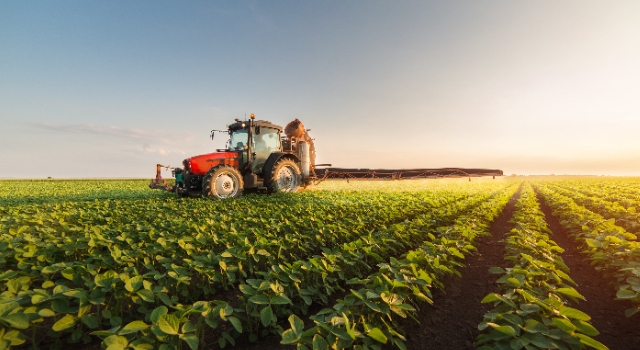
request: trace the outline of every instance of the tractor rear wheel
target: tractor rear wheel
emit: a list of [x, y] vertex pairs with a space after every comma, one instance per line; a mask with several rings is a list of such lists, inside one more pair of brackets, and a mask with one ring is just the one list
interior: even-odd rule
[[244, 185], [242, 177], [237, 169], [233, 167], [225, 165], [220, 165], [209, 169], [203, 179], [202, 193], [206, 196], [222, 199], [227, 198], [236, 198], [242, 195]]
[[299, 165], [293, 160], [289, 158], [282, 158], [275, 163], [273, 167], [267, 183], [267, 186], [272, 193], [279, 192], [295, 192], [300, 187], [301, 173]]

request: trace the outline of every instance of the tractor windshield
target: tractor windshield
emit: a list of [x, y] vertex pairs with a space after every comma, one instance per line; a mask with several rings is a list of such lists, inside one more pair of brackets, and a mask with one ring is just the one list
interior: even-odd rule
[[265, 162], [271, 154], [271, 153], [280, 151], [280, 141], [279, 130], [266, 127], [261, 127], [258, 134], [257, 132], [253, 135], [252, 142], [254, 157], [252, 164], [253, 171], [257, 173], [262, 172], [262, 168]]
[[248, 130], [246, 129], [237, 129], [231, 133], [229, 146], [230, 150], [241, 150], [246, 146], [248, 145]]

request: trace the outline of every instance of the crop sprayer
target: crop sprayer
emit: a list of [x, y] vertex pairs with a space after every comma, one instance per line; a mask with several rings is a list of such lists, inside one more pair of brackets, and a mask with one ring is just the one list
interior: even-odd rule
[[[228, 134], [229, 138], [225, 149], [217, 149], [216, 152], [191, 157], [184, 160], [182, 168], [156, 164], [156, 178], [149, 183], [150, 188], [172, 191], [181, 196], [200, 195], [217, 198], [232, 198], [241, 196], [246, 189], [271, 193], [280, 192], [292, 192], [327, 179], [380, 180], [393, 180], [454, 177], [502, 176], [503, 170], [491, 169], [441, 168], [433, 169], [366, 169], [334, 168], [329, 164], [315, 164], [316, 154], [314, 143], [303, 124], [297, 119], [287, 124], [285, 128], [265, 120], [256, 120], [252, 113], [249, 120], [237, 119], [224, 130], [212, 130], [210, 136], [213, 140], [216, 134]], [[161, 175], [162, 168], [171, 169], [176, 185], [171, 185]]]

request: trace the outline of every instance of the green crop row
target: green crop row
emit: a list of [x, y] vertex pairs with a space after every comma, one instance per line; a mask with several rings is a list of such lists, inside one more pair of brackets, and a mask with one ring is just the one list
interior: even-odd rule
[[636, 201], [640, 199], [640, 182], [637, 178], [633, 179], [624, 178], [626, 179], [610, 179], [605, 181], [592, 179], [579, 181], [575, 180], [559, 182], [561, 184], [565, 184], [573, 186], [576, 185], [582, 189], [591, 192], [597, 196], [617, 201], [627, 199]]
[[576, 191], [591, 197], [597, 197], [607, 201], [617, 203], [627, 208], [640, 206], [640, 185], [637, 180], [629, 179], [609, 179], [605, 181], [592, 179], [588, 180], [568, 179], [551, 182], [554, 186], [559, 186], [569, 190]]
[[398, 323], [398, 318], [414, 317], [421, 302], [432, 303], [431, 290], [434, 286], [442, 288], [440, 281], [445, 275], [458, 273], [455, 269], [461, 266], [465, 255], [474, 250], [474, 241], [477, 236], [487, 234], [488, 225], [502, 210], [504, 206], [515, 191], [517, 186], [511, 186], [475, 208], [461, 214], [451, 225], [435, 228], [422, 225], [419, 221], [412, 229], [422, 232], [423, 243], [418, 247], [378, 265], [378, 269], [364, 278], [349, 279], [348, 284], [354, 287], [346, 297], [339, 299], [333, 307], [324, 309], [311, 317], [316, 326], [305, 330], [303, 321], [296, 315], [289, 316], [290, 328], [282, 333], [282, 344], [297, 344], [298, 349], [325, 349], [329, 348], [380, 349], [385, 344], [393, 345], [405, 350], [404, 340], [406, 340]]
[[95, 199], [108, 200], [119, 199], [117, 200], [134, 199], [132, 200], [170, 198], [174, 194], [158, 191], [149, 191], [147, 180], [31, 180], [0, 180], [0, 203], [13, 205], [31, 204], [58, 203], [64, 201], [94, 201]]
[[[305, 311], [309, 300], [322, 304], [333, 291], [342, 289], [345, 279], [368, 273], [371, 265], [399, 254], [415, 244], [416, 237], [402, 231], [407, 222], [421, 220], [432, 226], [445, 224], [466, 207], [476, 205], [505, 184], [488, 183], [461, 188], [446, 186], [420, 191], [386, 193], [374, 191], [313, 192], [286, 196], [248, 196], [231, 202], [173, 198], [104, 200], [85, 198], [59, 202], [43, 201], [30, 203], [0, 199], [0, 265], [4, 271], [0, 277], [0, 344], [5, 347], [29, 343], [34, 347], [43, 342], [90, 342], [93, 336], [104, 338], [104, 344], [111, 349], [122, 348], [179, 347], [185, 344], [192, 348], [207, 348], [204, 339], [206, 329], [215, 328], [219, 345], [231, 343], [242, 333], [256, 338], [258, 331], [278, 331], [275, 321], [293, 312]], [[57, 185], [60, 198], [66, 198], [67, 183], [49, 181], [47, 191]]]
[[581, 188], [575, 185], [567, 189], [563, 187], [549, 185], [550, 188], [559, 193], [572, 199], [575, 203], [584, 207], [608, 219], [613, 217], [617, 225], [621, 226], [630, 232], [637, 233], [640, 229], [640, 213], [636, 213], [636, 206], [630, 206], [626, 208], [616, 201], [609, 201], [593, 195], [586, 195], [577, 190]]
[[607, 219], [575, 203], [572, 199], [552, 190], [548, 186], [537, 184], [536, 189], [540, 191], [548, 205], [552, 208], [554, 215], [560, 218], [561, 223], [582, 246], [582, 253], [586, 254], [596, 269], [602, 272], [605, 277], [612, 277], [615, 281], [614, 285], [616, 289], [618, 299], [631, 301], [635, 306], [625, 311], [627, 318], [640, 310], [640, 244], [637, 240], [637, 236], [628, 232], [623, 228], [615, 224], [615, 219]]
[[[381, 259], [385, 259], [411, 243], [420, 232], [411, 230], [407, 227], [415, 226], [416, 222], [428, 226], [432, 219], [406, 221], [386, 229], [380, 229], [373, 234], [332, 250], [326, 249], [322, 256], [316, 256], [289, 264], [274, 264], [270, 270], [258, 274], [261, 278], [247, 278], [239, 287], [241, 295], [237, 296], [233, 316], [225, 318], [220, 315], [209, 316], [208, 322], [193, 322], [203, 326], [207, 325], [215, 329], [218, 325], [227, 323], [232, 331], [221, 333], [225, 335], [218, 340], [222, 346], [241, 334], [247, 334], [250, 340], [256, 340], [259, 334], [268, 334], [269, 330], [283, 332], [277, 322], [295, 312], [305, 312], [312, 303], [323, 305], [327, 303], [331, 295], [342, 288], [343, 281], [366, 273], [372, 268], [368, 265]], [[455, 216], [468, 205], [473, 205], [483, 198], [474, 198], [467, 200], [450, 204], [461, 209], [447, 208], [432, 211], [432, 218], [446, 220], [443, 213]], [[131, 341], [143, 340], [149, 345], [150, 332], [142, 332]], [[166, 341], [161, 337], [157, 337], [152, 343], [156, 347]], [[213, 301], [218, 305], [229, 305], [224, 301]], [[178, 310], [192, 310], [192, 308], [180, 306]]]
[[500, 293], [491, 293], [482, 300], [483, 303], [493, 303], [494, 308], [485, 314], [483, 322], [477, 327], [486, 333], [480, 335], [477, 340], [480, 350], [499, 349], [511, 350], [528, 349], [583, 349], [588, 346], [599, 350], [608, 348], [592, 338], [599, 333], [589, 322], [590, 317], [581, 311], [566, 305], [570, 299], [574, 301], [585, 298], [571, 286], [575, 284], [569, 275], [569, 270], [559, 255], [564, 251], [550, 237], [550, 231], [531, 186], [526, 182], [523, 186], [520, 198], [516, 204], [516, 211], [511, 221], [516, 227], [505, 235], [505, 259], [514, 263], [510, 268], [492, 267], [491, 272], [500, 276], [497, 282], [500, 287]]
[[602, 189], [594, 188], [588, 183], [578, 183], [573, 182], [569, 183], [558, 183], [557, 185], [561, 186], [566, 189], [575, 191], [590, 197], [596, 197], [602, 200], [618, 204], [619, 205], [626, 209], [636, 210], [640, 210], [640, 195], [631, 195], [619, 192], [614, 188]]

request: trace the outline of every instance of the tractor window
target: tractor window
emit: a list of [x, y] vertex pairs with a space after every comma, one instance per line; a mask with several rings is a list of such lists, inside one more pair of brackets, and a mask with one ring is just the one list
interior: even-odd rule
[[268, 154], [279, 151], [280, 145], [280, 138], [277, 130], [263, 127], [260, 131], [260, 134], [254, 134], [253, 139], [253, 148], [255, 152], [262, 152]]
[[280, 151], [280, 139], [278, 130], [265, 127], [260, 127], [260, 134], [254, 134], [252, 139], [253, 143], [253, 151], [255, 154], [253, 164], [253, 168], [254, 172], [259, 173], [262, 171], [262, 166], [271, 153]]
[[234, 131], [233, 131], [230, 137], [230, 143], [229, 148], [232, 150], [242, 150], [244, 146], [248, 145], [248, 130], [244, 129], [239, 129]]

